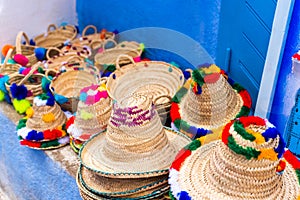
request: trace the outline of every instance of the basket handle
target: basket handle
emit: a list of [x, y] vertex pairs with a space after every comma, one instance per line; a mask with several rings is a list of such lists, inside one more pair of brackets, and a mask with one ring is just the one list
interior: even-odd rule
[[116, 48], [118, 44], [117, 43], [115, 40], [108, 38], [110, 39], [105, 40], [103, 43], [103, 51], [107, 50], [105, 48], [105, 47], [108, 42], [112, 42], [115, 46]]
[[62, 54], [63, 52], [59, 49], [55, 47], [49, 47], [46, 53], [46, 57], [48, 60], [51, 59], [50, 55], [49, 55], [51, 51], [55, 51], [59, 53], [57, 54]]
[[168, 103], [172, 101], [172, 97], [171, 99], [170, 95], [161, 95], [159, 96], [155, 98], [154, 97], [153, 103], [157, 106], [159, 106], [165, 104], [167, 103], [160, 104], [157, 104], [157, 100], [164, 98], [168, 99], [170, 101]]
[[66, 60], [67, 64], [69, 62], [75, 61], [82, 62], [83, 60], [80, 56], [76, 55], [75, 55], [73, 56], [72, 56], [67, 59]]
[[131, 56], [124, 54], [122, 54], [118, 56], [116, 60], [116, 70], [121, 70], [120, 64], [120, 60], [121, 58], [125, 58], [129, 59], [135, 66], [135, 62]]
[[86, 31], [89, 29], [93, 29], [95, 34], [96, 32], [97, 34], [97, 28], [93, 25], [89, 25], [85, 27], [82, 32], [82, 37], [86, 36]]
[[4, 68], [6, 65], [9, 59], [10, 58], [13, 51], [13, 48], [10, 48], [8, 51], [3, 63], [1, 68]]
[[57, 26], [54, 24], [49, 24], [48, 29], [47, 27], [47, 32], [51, 32], [51, 27], [53, 30], [53, 31], [57, 29]]
[[29, 39], [27, 35], [24, 33], [26, 32], [20, 31], [17, 36], [16, 39], [16, 52], [17, 54], [21, 54], [22, 50], [21, 48], [22, 44], [22, 37], [24, 37], [25, 41], [26, 46], [27, 45], [30, 45]]
[[46, 75], [47, 79], [49, 79], [48, 76], [49, 78], [49, 73], [52, 72], [54, 72], [56, 76], [59, 72], [57, 70], [51, 69], [47, 69], [45, 72], [45, 77]]
[[30, 76], [34, 74], [33, 73], [38, 69], [38, 67], [42, 65], [42, 64], [43, 63], [39, 62], [34, 65], [32, 67], [30, 71], [17, 85], [19, 86], [25, 83], [25, 81], [27, 81]]
[[98, 47], [94, 47], [94, 45], [96, 45], [100, 43], [99, 47], [100, 46], [99, 48], [103, 46], [103, 42], [99, 40], [95, 40], [91, 42], [93, 43], [90, 44], [91, 49], [93, 49], [93, 50], [97, 48]]

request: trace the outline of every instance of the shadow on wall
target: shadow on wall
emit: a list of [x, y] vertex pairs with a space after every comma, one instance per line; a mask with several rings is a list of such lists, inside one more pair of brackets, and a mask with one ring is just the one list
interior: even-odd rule
[[[135, 0], [121, 1], [115, 0], [105, 1], [89, 0], [91, 1], [77, 0], [76, 5], [78, 16], [79, 27], [81, 31], [86, 25], [93, 24], [99, 29], [105, 28], [110, 31], [118, 30], [120, 32], [127, 31], [133, 29], [145, 27], [156, 27], [169, 29], [177, 31], [190, 37], [199, 43], [208, 53], [214, 60], [216, 55], [218, 28], [219, 24], [219, 16], [221, 0], [214, 1], [204, 0], [189, 0], [185, 1], [175, 0], [170, 0], [160, 1], [162, 0], [142, 1]], [[185, 68], [191, 67], [190, 63], [185, 58], [170, 52], [151, 48], [151, 49], [146, 49], [145, 57], [155, 60], [162, 60], [168, 62], [175, 61], [181, 66]], [[189, 50], [190, 46], [182, 46], [183, 49]], [[182, 44], [174, 38], [173, 43]], [[147, 40], [141, 42], [144, 42], [146, 47], [147, 48]], [[128, 38], [128, 40], [134, 40], [134, 38]]]

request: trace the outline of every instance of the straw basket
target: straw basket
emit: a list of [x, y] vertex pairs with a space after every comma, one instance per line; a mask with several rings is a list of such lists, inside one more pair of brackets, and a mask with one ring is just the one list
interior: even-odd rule
[[91, 48], [87, 46], [83, 46], [78, 44], [71, 44], [73, 45], [68, 45], [63, 47], [61, 50], [62, 53], [66, 54], [73, 53], [77, 54], [77, 55], [82, 57], [87, 58], [91, 56], [92, 52]]
[[[132, 42], [125, 41], [121, 43], [117, 44], [114, 40], [108, 39], [103, 43], [102, 47], [102, 51], [101, 53], [97, 53], [94, 58], [95, 64], [99, 69], [101, 71], [105, 71], [106, 67], [110, 65], [114, 65], [119, 55], [127, 55], [138, 60], [139, 60], [142, 53], [142, 49], [141, 49], [139, 44], [136, 42], [130, 41]], [[121, 65], [130, 63], [130, 61], [127, 57], [123, 57], [119, 59], [119, 64]], [[105, 46], [109, 43], [107, 42], [112, 42], [115, 46], [114, 48], [106, 49]]]
[[85, 69], [83, 70], [72, 70], [64, 72], [60, 74], [57, 71], [53, 70], [47, 70], [46, 72], [46, 76], [48, 76], [50, 72], [55, 72], [56, 74], [50, 85], [50, 89], [57, 99], [57, 97], [58, 97], [62, 99], [62, 100], [58, 102], [63, 109], [66, 110], [73, 112], [76, 112], [77, 108], [77, 105], [79, 101], [80, 91], [83, 88], [88, 86], [92, 84], [97, 84], [98, 82], [98, 77], [99, 73], [98, 70], [92, 71], [95, 69]]
[[19, 70], [21, 66], [22, 65], [16, 64], [9, 64], [8, 61], [11, 57], [11, 55], [13, 51], [13, 49], [9, 49], [9, 50], [2, 65], [0, 65], [0, 74], [5, 75], [9, 75], [19, 71]]
[[32, 103], [35, 96], [39, 95], [39, 94], [43, 93], [42, 82], [42, 78], [46, 76], [45, 75], [40, 73], [34, 74], [33, 74], [37, 69], [40, 64], [41, 63], [39, 63], [32, 67], [32, 68], [30, 72], [26, 75], [21, 74], [17, 73], [11, 74], [9, 78], [8, 82], [5, 83], [5, 86], [11, 98], [13, 99], [13, 97], [11, 93], [10, 88], [13, 83], [15, 83], [18, 85], [16, 86], [24, 85], [27, 89], [27, 90], [31, 92], [32, 94], [31, 96], [27, 96], [26, 99], [30, 101]]
[[[82, 36], [79, 38], [77, 38], [70, 42], [73, 44], [78, 44], [82, 46], [88, 46], [92, 47], [91, 44], [95, 42], [96, 42], [101, 45], [93, 46], [94, 48], [98, 48], [101, 46], [102, 42], [108, 39], [110, 39], [114, 40], [115, 38], [115, 34], [112, 32], [108, 32], [104, 29], [102, 30], [98, 33], [97, 29], [96, 27], [92, 25], [89, 25], [85, 27], [82, 32]], [[92, 34], [87, 34], [86, 32], [90, 29], [94, 30]]]
[[[36, 47], [31, 45], [28, 37], [23, 31], [20, 31], [17, 36], [16, 38], [16, 42], [15, 53], [14, 51], [13, 55], [17, 54], [21, 54], [26, 57], [29, 61], [27, 65], [30, 66], [31, 66], [38, 62], [37, 57], [36, 59], [35, 53], [34, 51]], [[22, 42], [22, 38], [23, 36], [25, 40], [25, 44], [23, 46]]]
[[54, 24], [50, 24], [47, 29], [47, 31], [45, 34], [41, 34], [32, 39], [35, 42], [36, 46], [47, 48], [52, 47], [59, 47], [57, 48], [63, 47], [65, 43], [70, 41], [74, 39], [77, 35], [77, 30], [75, 26], [71, 25], [67, 25], [59, 27], [58, 27]]
[[[168, 120], [171, 102], [171, 97], [174, 96], [178, 89], [182, 86], [184, 81], [184, 77], [181, 70], [168, 63], [156, 61], [147, 61], [135, 63], [132, 58], [127, 55], [120, 55], [116, 62], [116, 66], [117, 70], [110, 75], [107, 81], [107, 87], [109, 95], [114, 99], [119, 100], [128, 95], [129, 94], [137, 93], [147, 95], [152, 97], [157, 108], [163, 124]], [[121, 69], [119, 63], [121, 58], [125, 58], [131, 60], [132, 64], [125, 65]]]

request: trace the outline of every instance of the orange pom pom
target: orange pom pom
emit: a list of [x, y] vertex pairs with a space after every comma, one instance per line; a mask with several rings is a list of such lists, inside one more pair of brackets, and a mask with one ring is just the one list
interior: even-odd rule
[[9, 49], [14, 48], [14, 46], [8, 44], [2, 47], [2, 54], [5, 58], [7, 54], [9, 50]]

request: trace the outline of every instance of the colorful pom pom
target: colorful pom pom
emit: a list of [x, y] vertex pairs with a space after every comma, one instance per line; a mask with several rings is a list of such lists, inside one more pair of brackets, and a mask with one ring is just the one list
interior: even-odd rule
[[0, 91], [0, 101], [6, 100], [5, 99], [5, 94], [1, 89]]
[[18, 100], [21, 100], [26, 98], [27, 96], [28, 91], [27, 90], [26, 86], [22, 85], [19, 86], [15, 83], [13, 83], [10, 87], [10, 89], [12, 97]]
[[46, 123], [50, 123], [55, 121], [55, 115], [54, 114], [50, 112], [50, 113], [45, 114], [42, 116], [42, 120]]
[[24, 114], [29, 107], [31, 107], [31, 106], [30, 102], [26, 99], [19, 100], [15, 99], [13, 101], [13, 105], [16, 111], [20, 114]]
[[41, 47], [37, 47], [39, 48], [35, 48], [34, 52], [36, 57], [39, 61], [41, 61], [45, 59], [46, 51], [46, 49]]
[[16, 54], [14, 57], [14, 61], [23, 66], [27, 66], [27, 65], [29, 61], [27, 57], [21, 54]]
[[29, 119], [30, 118], [33, 116], [34, 112], [34, 111], [32, 107], [29, 107], [26, 111], [26, 115]]
[[7, 44], [8, 45], [4, 45], [2, 48], [2, 54], [5, 58], [7, 54], [9, 50], [9, 49], [13, 49], [14, 47], [14, 46]]

